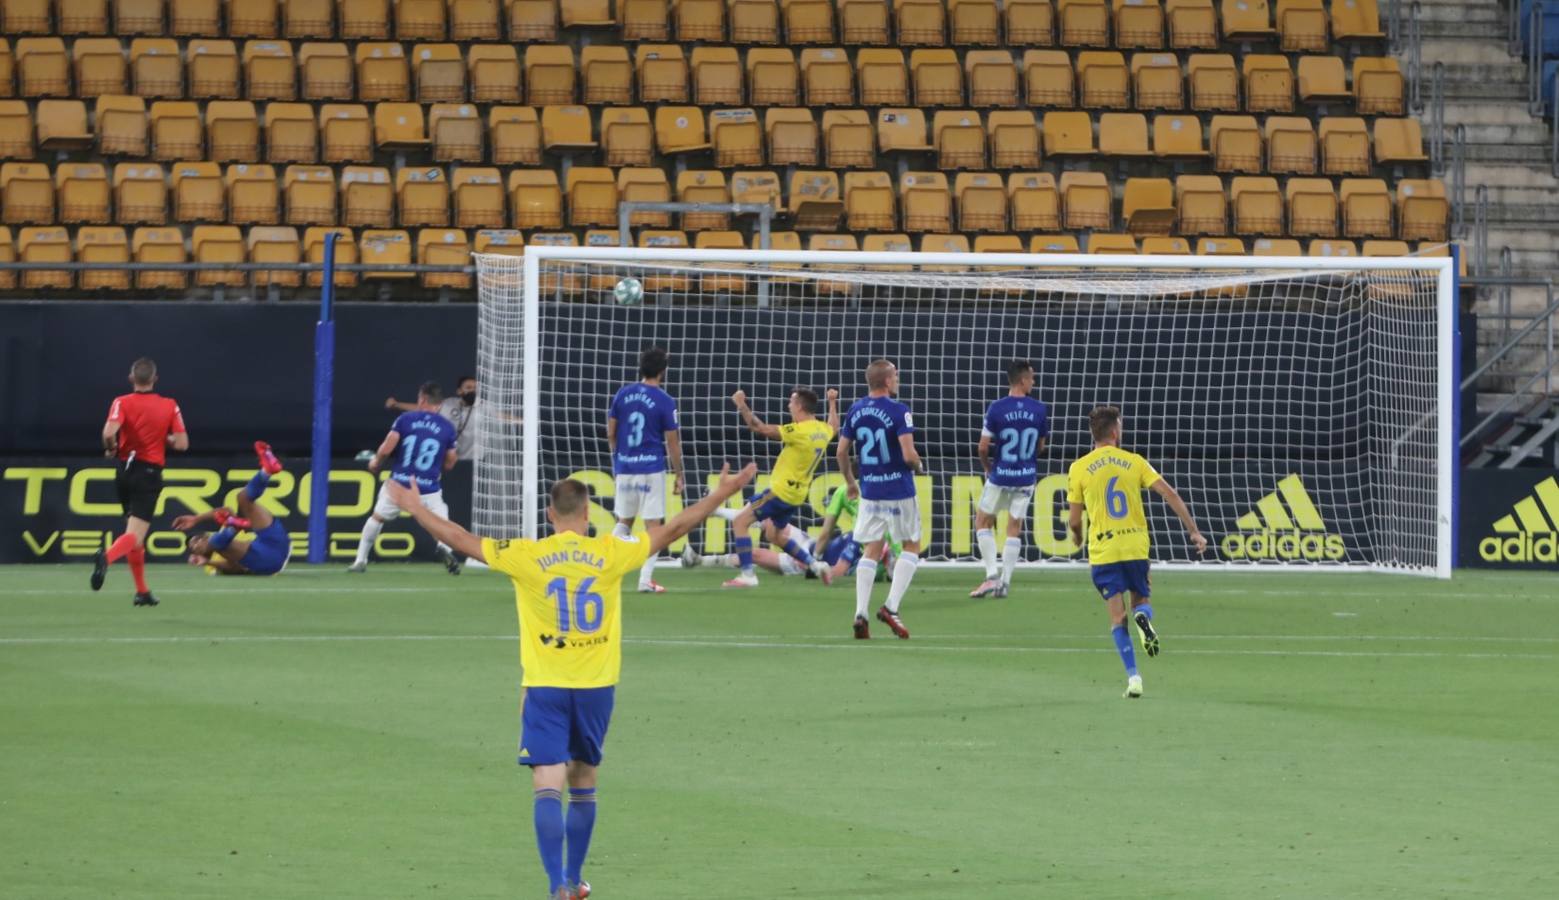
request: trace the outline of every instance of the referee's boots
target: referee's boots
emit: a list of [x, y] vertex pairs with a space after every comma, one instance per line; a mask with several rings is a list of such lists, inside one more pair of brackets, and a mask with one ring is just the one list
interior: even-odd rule
[[159, 601], [149, 592], [136, 593], [133, 603], [134, 606], [138, 607], [145, 606], [149, 607], [158, 605]]

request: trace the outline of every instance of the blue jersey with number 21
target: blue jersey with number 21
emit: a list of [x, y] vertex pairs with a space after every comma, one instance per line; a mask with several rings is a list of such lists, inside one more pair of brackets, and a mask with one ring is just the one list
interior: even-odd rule
[[852, 441], [857, 458], [861, 496], [870, 500], [894, 500], [914, 497], [916, 493], [913, 473], [905, 462], [899, 439], [901, 435], [914, 433], [911, 414], [907, 406], [889, 397], [867, 397], [855, 402], [848, 411], [840, 436]]
[[994, 455], [989, 481], [1000, 487], [1031, 487], [1037, 482], [1037, 453], [1039, 441], [1049, 436], [1048, 413], [1045, 404], [1030, 397], [1014, 397], [1008, 394], [992, 403], [985, 416], [982, 435], [992, 439]]
[[391, 476], [398, 482], [407, 486], [414, 477], [419, 493], [426, 494], [441, 491], [441, 477], [446, 456], [450, 448], [455, 444], [457, 433], [452, 423], [439, 414], [420, 410], [403, 413], [395, 422], [391, 430], [400, 435], [399, 443], [391, 455]]
[[664, 473], [667, 469], [665, 433], [678, 430], [677, 406], [673, 398], [659, 387], [642, 383], [625, 385], [616, 393], [608, 415], [616, 421], [616, 443], [613, 456], [614, 475]]

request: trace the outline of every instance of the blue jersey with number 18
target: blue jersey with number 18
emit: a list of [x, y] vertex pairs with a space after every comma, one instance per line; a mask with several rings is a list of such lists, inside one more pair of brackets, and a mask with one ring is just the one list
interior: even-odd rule
[[627, 384], [616, 393], [610, 407], [609, 417], [616, 421], [616, 439], [613, 456], [614, 475], [653, 474], [667, 471], [665, 434], [679, 429], [676, 401], [660, 387], [641, 383]]
[[419, 493], [426, 494], [440, 491], [444, 461], [450, 448], [455, 444], [457, 433], [452, 423], [437, 413], [418, 410], [401, 414], [391, 429], [400, 436], [399, 443], [391, 455], [392, 460], [391, 473], [393, 479], [405, 486], [415, 477]]
[[1009, 394], [992, 403], [985, 416], [982, 435], [992, 439], [995, 451], [989, 481], [1000, 487], [1031, 487], [1037, 482], [1037, 453], [1039, 440], [1049, 436], [1048, 413], [1045, 404], [1030, 397], [1014, 397]]
[[912, 417], [907, 406], [889, 397], [868, 397], [855, 402], [848, 411], [841, 432], [842, 437], [853, 442], [858, 461], [861, 497], [871, 500], [895, 500], [914, 497], [916, 493], [913, 472], [905, 462], [899, 439], [901, 435], [914, 433]]

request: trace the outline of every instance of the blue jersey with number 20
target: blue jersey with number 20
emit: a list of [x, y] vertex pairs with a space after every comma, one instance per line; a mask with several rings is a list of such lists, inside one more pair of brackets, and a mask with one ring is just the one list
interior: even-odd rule
[[992, 403], [985, 416], [982, 435], [991, 438], [994, 458], [989, 479], [992, 484], [1003, 487], [1031, 487], [1037, 482], [1037, 453], [1039, 441], [1049, 436], [1048, 413], [1045, 404], [1030, 397], [1015, 397], [1008, 395]]
[[871, 500], [895, 500], [913, 497], [916, 493], [913, 473], [905, 462], [899, 439], [901, 435], [914, 433], [911, 414], [907, 406], [889, 397], [866, 397], [854, 403], [847, 413], [840, 437], [852, 441], [858, 462], [861, 497]]
[[414, 477], [419, 491], [424, 494], [440, 491], [444, 462], [449, 449], [455, 444], [457, 433], [452, 423], [439, 414], [420, 410], [405, 413], [398, 417], [391, 429], [401, 437], [392, 455], [391, 477], [398, 482], [407, 486]]

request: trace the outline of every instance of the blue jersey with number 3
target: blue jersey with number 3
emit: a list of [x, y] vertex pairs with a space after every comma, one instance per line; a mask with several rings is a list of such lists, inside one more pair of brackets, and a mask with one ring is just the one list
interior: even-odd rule
[[456, 443], [457, 433], [452, 423], [437, 413], [421, 411], [403, 413], [395, 422], [391, 430], [400, 435], [399, 443], [391, 455], [391, 476], [398, 482], [407, 486], [414, 477], [419, 493], [426, 494], [441, 491], [441, 477], [447, 452]]
[[889, 397], [867, 397], [855, 402], [848, 411], [841, 432], [841, 437], [852, 441], [857, 458], [861, 497], [872, 500], [895, 500], [914, 497], [916, 493], [913, 472], [905, 462], [899, 439], [901, 435], [914, 433], [911, 414], [907, 406]]
[[982, 435], [992, 439], [993, 461], [989, 480], [992, 484], [1003, 487], [1031, 487], [1037, 482], [1037, 453], [1040, 440], [1049, 436], [1048, 413], [1045, 404], [1030, 397], [1015, 397], [1007, 395], [992, 403], [985, 416]]
[[617, 392], [610, 407], [609, 416], [616, 421], [616, 440], [613, 457], [614, 475], [664, 473], [667, 469], [665, 434], [679, 428], [675, 399], [657, 386], [635, 383], [626, 385]]

